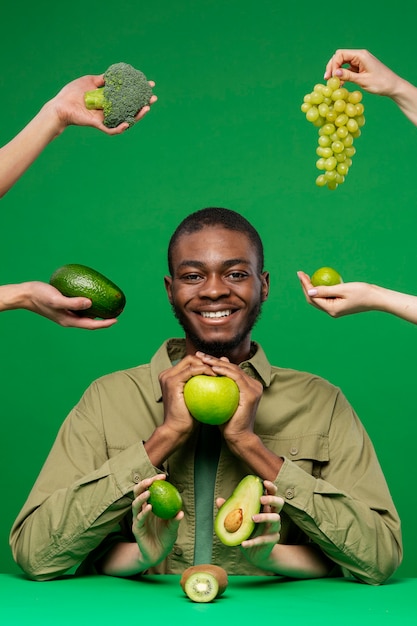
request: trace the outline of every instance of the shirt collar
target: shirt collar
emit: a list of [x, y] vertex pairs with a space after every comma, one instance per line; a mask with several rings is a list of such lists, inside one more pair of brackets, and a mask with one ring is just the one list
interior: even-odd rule
[[[172, 362], [182, 359], [186, 355], [185, 344], [185, 339], [181, 338], [173, 338], [165, 341], [152, 358], [150, 366], [153, 390], [156, 401], [162, 401], [162, 393], [158, 374], [172, 366]], [[240, 366], [248, 375], [261, 381], [264, 387], [269, 387], [271, 380], [271, 366], [261, 346], [257, 342], [252, 342], [252, 349], [250, 358], [242, 362]]]

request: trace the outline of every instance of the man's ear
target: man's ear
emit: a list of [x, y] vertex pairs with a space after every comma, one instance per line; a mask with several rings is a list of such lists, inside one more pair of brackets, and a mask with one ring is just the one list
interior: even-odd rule
[[172, 304], [172, 277], [170, 276], [165, 276], [164, 279], [164, 284], [168, 297], [170, 304]]
[[270, 284], [270, 277], [269, 272], [262, 272], [261, 275], [261, 283], [262, 281], [261, 294], [262, 302], [266, 301], [268, 299]]

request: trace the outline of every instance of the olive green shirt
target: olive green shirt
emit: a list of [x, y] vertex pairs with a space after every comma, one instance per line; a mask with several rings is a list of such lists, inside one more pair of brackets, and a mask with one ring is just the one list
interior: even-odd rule
[[[240, 365], [244, 371], [263, 382], [264, 390], [258, 409], [254, 429], [266, 447], [285, 460], [275, 482], [284, 502], [280, 543], [295, 544], [313, 541], [345, 572], [371, 584], [381, 584], [395, 571], [402, 559], [400, 522], [373, 447], [360, 421], [340, 390], [321, 378], [307, 373], [271, 366], [260, 346], [255, 344], [254, 356]], [[95, 562], [115, 541], [134, 541], [131, 531], [131, 507], [134, 483], [159, 472], [150, 462], [143, 444], [163, 421], [162, 393], [157, 375], [186, 354], [184, 339], [171, 339], [163, 345], [148, 364], [104, 376], [91, 385], [64, 422], [41, 472], [11, 531], [11, 545], [15, 559], [28, 575], [39, 580], [53, 578], [82, 563], [81, 572], [93, 571]], [[185, 517], [180, 524], [177, 540], [171, 553], [153, 572], [178, 574], [194, 562], [195, 532], [194, 456], [198, 433], [194, 433], [184, 446], [167, 459], [164, 469], [182, 494]], [[233, 456], [222, 440], [215, 485], [215, 497], [229, 497], [238, 482], [252, 470]], [[266, 574], [250, 564], [239, 547], [226, 547], [213, 535], [212, 562], [222, 566], [231, 574]]]

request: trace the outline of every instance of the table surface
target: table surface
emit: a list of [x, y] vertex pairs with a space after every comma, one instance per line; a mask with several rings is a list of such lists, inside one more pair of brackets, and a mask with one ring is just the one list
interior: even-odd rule
[[0, 626], [15, 626], [28, 625], [57, 626], [95, 624], [100, 626], [125, 624], [157, 626], [207, 624], [211, 626], [257, 624], [321, 626], [329, 624], [338, 626], [385, 625], [417, 626], [417, 578], [392, 579], [383, 586], [371, 586], [343, 579], [287, 580], [276, 577], [229, 576], [229, 585], [223, 596], [211, 603], [193, 603], [183, 593], [179, 584], [179, 577], [170, 575], [144, 576], [140, 581], [99, 576], [78, 578], [70, 577], [48, 582], [33, 582], [20, 575], [0, 574]]

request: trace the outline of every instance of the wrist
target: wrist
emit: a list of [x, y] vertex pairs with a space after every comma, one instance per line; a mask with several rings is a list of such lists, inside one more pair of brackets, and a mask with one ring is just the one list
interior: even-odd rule
[[386, 313], [390, 313], [392, 307], [393, 291], [378, 285], [371, 285], [371, 303], [370, 310], [374, 310], [379, 311]]
[[96, 568], [100, 573], [111, 576], [119, 576], [124, 577], [136, 575], [145, 572], [150, 566], [144, 560], [138, 544], [135, 542], [128, 543], [118, 543], [96, 563]]
[[144, 447], [151, 462], [154, 467], [161, 467], [168, 457], [186, 442], [190, 434], [189, 432], [183, 433], [173, 429], [165, 423], [164, 423], [155, 429], [149, 439], [145, 442]]
[[54, 98], [43, 105], [37, 116], [42, 127], [48, 142], [58, 136], [64, 131], [68, 124], [66, 120], [65, 121], [60, 114]]
[[225, 430], [224, 434], [224, 438], [229, 449], [234, 455], [240, 458], [245, 458], [247, 451], [253, 450], [256, 446], [259, 441], [259, 437], [252, 431], [243, 432], [229, 433]]
[[29, 297], [30, 290], [29, 287], [30, 283], [22, 283], [18, 284], [13, 284], [0, 286], [0, 310], [10, 310], [26, 308]]
[[264, 480], [269, 480], [273, 482], [276, 478], [284, 462], [283, 457], [278, 456], [264, 445], [261, 439], [254, 432], [247, 432], [240, 435], [224, 437], [231, 453], [236, 457], [244, 461], [252, 470], [256, 474]]
[[393, 84], [391, 91], [388, 95], [407, 115], [407, 110], [415, 111], [415, 103], [417, 95], [417, 87], [408, 81], [400, 77], [397, 77]]

